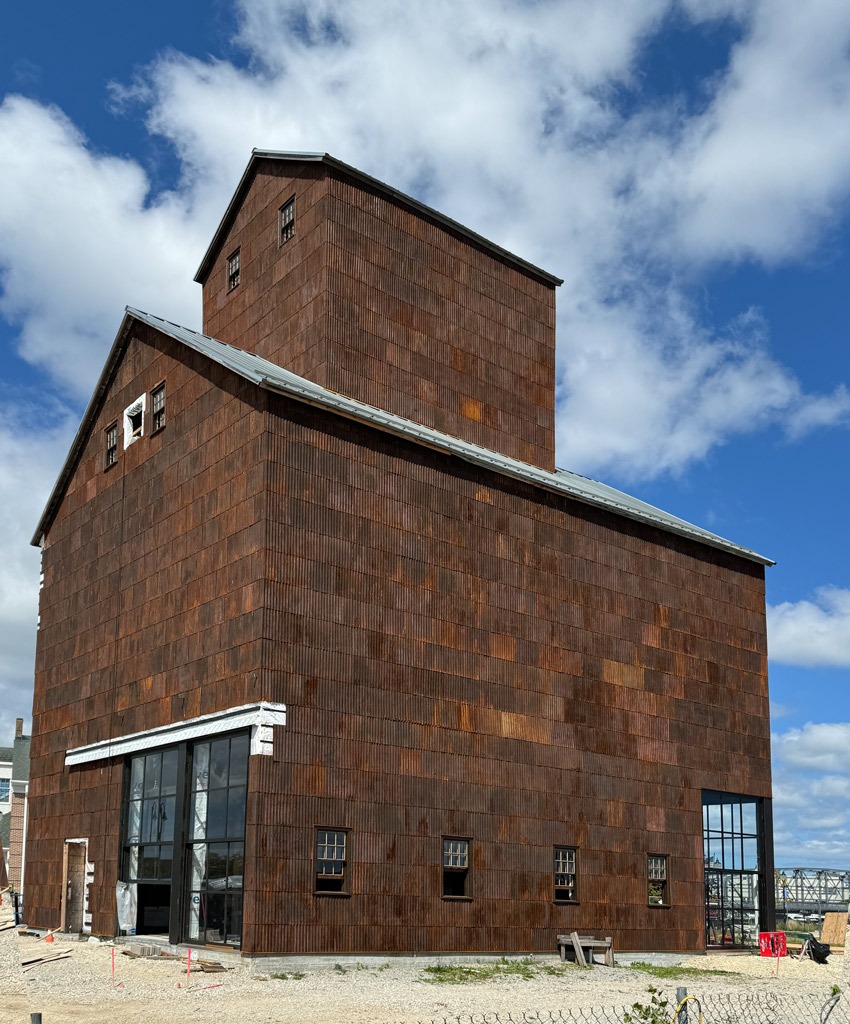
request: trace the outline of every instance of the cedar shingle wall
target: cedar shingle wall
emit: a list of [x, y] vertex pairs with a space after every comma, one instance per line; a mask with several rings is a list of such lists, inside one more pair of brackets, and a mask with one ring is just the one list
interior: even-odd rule
[[[342, 179], [319, 164], [262, 162], [204, 285], [204, 332], [255, 352], [326, 387], [464, 439], [548, 469], [554, 468], [554, 406], [555, 310], [554, 289], [358, 182]], [[278, 246], [278, 210], [292, 195], [297, 196], [295, 238]], [[241, 279], [239, 287], [227, 292], [226, 259], [239, 246], [241, 254]]]
[[[707, 788], [770, 795], [763, 569], [497, 477], [431, 452], [275, 399], [271, 428], [268, 697], [288, 704], [287, 727], [276, 734], [276, 756], [253, 761], [249, 821], [256, 826], [256, 865], [246, 870], [245, 951], [551, 950], [555, 933], [576, 929], [614, 935], [619, 949], [697, 949], [704, 943], [700, 789]], [[314, 826], [350, 827], [351, 898], [313, 897], [311, 863]], [[473, 903], [440, 899], [440, 842], [446, 834], [473, 839]], [[552, 904], [552, 845], [578, 845], [581, 903], [576, 907]], [[671, 910], [646, 907], [646, 854], [669, 853]]]
[[[121, 771], [118, 763], [64, 769], [65, 750], [257, 699], [262, 611], [262, 578], [265, 507], [262, 413], [255, 407], [263, 394], [187, 350], [176, 360], [174, 342], [147, 328], [131, 341], [73, 480], [46, 538], [36, 670], [26, 879], [28, 923], [44, 927], [58, 926], [63, 838], [88, 837], [95, 874], [92, 902], [94, 933], [113, 933]], [[167, 425], [161, 433], [141, 438], [124, 451], [120, 435], [117, 465], [104, 472], [104, 428], [122, 415], [124, 408], [164, 379], [167, 387]]]

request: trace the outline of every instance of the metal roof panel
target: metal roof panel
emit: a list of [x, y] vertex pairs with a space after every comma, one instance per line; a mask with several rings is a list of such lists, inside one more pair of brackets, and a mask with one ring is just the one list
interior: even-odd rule
[[332, 391], [286, 370], [259, 356], [144, 312], [128, 307], [127, 314], [171, 336], [260, 386], [418, 442], [497, 472], [621, 515], [764, 565], [775, 564], [772, 560], [679, 518], [608, 485], [565, 469], [558, 469], [553, 473], [468, 442]]

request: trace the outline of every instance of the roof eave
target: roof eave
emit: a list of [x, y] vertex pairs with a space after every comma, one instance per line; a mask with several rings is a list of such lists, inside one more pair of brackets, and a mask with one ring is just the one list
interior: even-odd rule
[[525, 273], [554, 288], [564, 283], [562, 279], [525, 260], [444, 214], [395, 188], [326, 153], [305, 153], [265, 150], [255, 148], [193, 280], [203, 285], [211, 269], [212, 263], [237, 212], [258, 162], [263, 159], [283, 161], [323, 163], [330, 168], [382, 193], [391, 199], [440, 224], [447, 229], [465, 238]]
[[96, 417], [115, 368], [124, 348], [131, 323], [135, 318], [125, 309], [125, 314], [107, 358], [97, 384], [82, 417], [67, 457], [49, 497], [30, 543], [38, 548], [63, 497], [69, 480], [74, 471], [88, 436], [91, 425]]

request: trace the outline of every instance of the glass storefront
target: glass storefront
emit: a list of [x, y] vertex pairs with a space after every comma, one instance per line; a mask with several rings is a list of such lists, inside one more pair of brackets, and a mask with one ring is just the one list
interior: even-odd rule
[[136, 934], [168, 934], [172, 941], [239, 946], [241, 942], [245, 826], [249, 738], [246, 732], [174, 746], [128, 758], [123, 817], [121, 880], [136, 885]]

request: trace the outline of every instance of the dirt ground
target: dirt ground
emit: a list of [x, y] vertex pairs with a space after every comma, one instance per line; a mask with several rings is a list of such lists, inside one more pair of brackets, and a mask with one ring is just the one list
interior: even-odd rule
[[[695, 995], [712, 992], [810, 994], [827, 999], [833, 984], [849, 989], [843, 956], [834, 955], [827, 966], [787, 959], [777, 962], [750, 955], [714, 955], [692, 958], [681, 966], [700, 969], [700, 974], [660, 980], [629, 966], [584, 970], [571, 965], [561, 969], [556, 957], [534, 957], [530, 980], [516, 975], [466, 983], [434, 983], [422, 964], [408, 958], [365, 964], [349, 959], [309, 969], [291, 967], [285, 977], [272, 977], [261, 968], [234, 960], [235, 968], [220, 974], [193, 973], [187, 982], [185, 960], [133, 959], [121, 953], [123, 946], [58, 939], [49, 946], [43, 939], [0, 930], [0, 1024], [29, 1024], [31, 1012], [42, 1012], [44, 1024], [185, 1024], [188, 1020], [221, 1024], [291, 1024], [320, 1021], [330, 1024], [384, 1024], [438, 1020], [472, 1014], [497, 1013], [502, 1017], [591, 1006], [611, 1008], [648, 1000], [647, 989], [650, 984], [672, 993], [679, 984]], [[66, 952], [69, 957], [40, 965], [22, 974], [21, 961]], [[5, 906], [0, 907], [0, 926], [9, 920]], [[719, 970], [733, 972], [726, 977], [706, 972]]]

